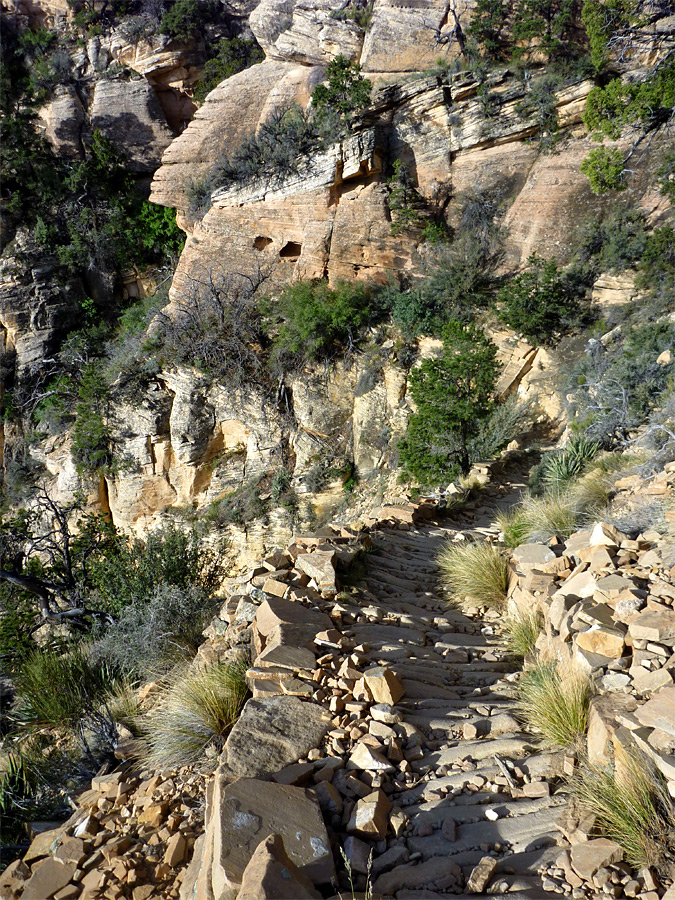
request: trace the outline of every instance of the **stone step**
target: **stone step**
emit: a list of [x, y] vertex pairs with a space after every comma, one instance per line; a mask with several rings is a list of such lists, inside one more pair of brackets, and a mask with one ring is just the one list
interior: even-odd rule
[[426, 755], [423, 760], [417, 761], [412, 765], [416, 769], [422, 764], [436, 768], [446, 765], [450, 765], [468, 759], [477, 761], [493, 757], [495, 753], [503, 757], [515, 759], [526, 754], [534, 749], [530, 742], [530, 736], [523, 734], [511, 737], [502, 737], [490, 739], [489, 735], [485, 738], [478, 740], [458, 742], [457, 746], [440, 751], [434, 751]]
[[409, 837], [408, 843], [413, 852], [421, 852], [423, 860], [434, 856], [441, 856], [452, 858], [465, 851], [479, 850], [481, 845], [508, 844], [514, 853], [555, 845], [560, 833], [556, 823], [561, 811], [557, 806], [548, 806], [530, 814], [490, 821], [486, 820], [458, 826], [456, 839], [453, 843], [446, 840], [440, 831], [425, 837]]

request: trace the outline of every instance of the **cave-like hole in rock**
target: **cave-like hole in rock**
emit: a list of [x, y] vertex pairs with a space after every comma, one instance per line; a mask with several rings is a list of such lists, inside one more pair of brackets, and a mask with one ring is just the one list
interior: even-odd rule
[[262, 251], [272, 243], [272, 239], [264, 236], [257, 236], [254, 240], [254, 246], [258, 251]]
[[299, 258], [302, 250], [302, 244], [290, 241], [289, 240], [282, 248], [280, 252], [280, 258]]

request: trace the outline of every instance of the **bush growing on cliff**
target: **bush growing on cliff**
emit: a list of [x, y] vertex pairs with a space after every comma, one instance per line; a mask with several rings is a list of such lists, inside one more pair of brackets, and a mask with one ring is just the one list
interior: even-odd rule
[[217, 13], [219, 5], [216, 0], [173, 0], [169, 9], [163, 14], [160, 25], [160, 32], [176, 40], [189, 41], [199, 34], [204, 25], [214, 18]]
[[449, 481], [457, 472], [468, 473], [470, 465], [469, 441], [477, 434], [481, 421], [486, 420], [495, 407], [494, 390], [499, 369], [496, 359], [496, 349], [477, 326], [453, 321], [443, 328], [443, 350], [440, 358], [424, 360], [410, 375], [410, 389], [418, 410], [409, 419], [406, 434], [399, 445], [400, 459], [407, 472], [424, 484], [436, 484]]
[[370, 81], [362, 76], [358, 64], [350, 62], [348, 58], [342, 55], [338, 55], [330, 61], [326, 69], [326, 83], [317, 85], [312, 94], [312, 107], [320, 114], [324, 115], [331, 112], [337, 112], [342, 121], [349, 121], [355, 112], [369, 104], [372, 87]]
[[578, 325], [588, 316], [568, 279], [559, 270], [554, 260], [545, 260], [533, 253], [528, 260], [528, 270], [514, 277], [498, 294], [502, 318], [509, 325], [537, 344], [549, 344], [570, 329]]
[[265, 55], [257, 42], [253, 39], [235, 37], [222, 39], [219, 44], [217, 55], [205, 63], [202, 73], [194, 91], [194, 99], [201, 104], [208, 94], [224, 80], [263, 60]]
[[[381, 319], [386, 311], [380, 302], [381, 297], [361, 282], [339, 282], [332, 288], [324, 280], [296, 282], [285, 288], [277, 304], [271, 311], [269, 328], [272, 335], [272, 365], [282, 368], [293, 368], [310, 361], [329, 360], [340, 352], [351, 353], [360, 342], [363, 329]], [[278, 326], [271, 324], [275, 319], [280, 320]]]

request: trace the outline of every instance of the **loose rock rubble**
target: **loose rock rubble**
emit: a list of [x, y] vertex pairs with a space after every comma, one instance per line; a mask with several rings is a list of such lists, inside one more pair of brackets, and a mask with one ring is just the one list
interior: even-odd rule
[[[375, 897], [428, 898], [489, 893], [536, 900], [555, 893], [581, 900], [606, 897], [672, 900], [674, 892], [650, 870], [631, 871], [618, 845], [596, 834], [592, 817], [578, 815], [561, 788], [578, 763], [573, 752], [546, 752], [513, 714], [515, 667], [498, 637], [499, 615], [485, 610], [459, 611], [438, 592], [435, 558], [444, 541], [495, 536], [494, 512], [515, 499], [500, 487], [483, 489], [480, 509], [463, 508], [451, 528], [430, 520], [431, 505], [384, 508], [366, 529], [327, 528], [272, 553], [244, 578], [235, 579], [198, 655], [199, 664], [251, 655], [247, 679], [253, 695], [229, 736], [212, 778], [198, 772], [162, 773], [142, 782], [127, 769], [97, 779], [66, 826], [38, 838], [24, 859], [13, 864], [0, 880], [2, 898], [176, 898], [183, 900], [328, 897], [351, 888], [340, 856], [348, 859], [355, 890], [364, 891], [369, 877]], [[591, 707], [588, 750], [591, 761], [606, 762], [633, 743], [654, 760], [675, 793], [675, 588], [656, 533], [629, 536], [602, 522], [561, 542], [524, 545], [514, 552], [509, 604], [512, 610], [541, 608], [546, 626], [538, 642], [540, 653], [574, 659], [593, 678], [598, 690]], [[359, 556], [367, 556], [367, 573], [356, 587], [340, 589], [340, 578]]]

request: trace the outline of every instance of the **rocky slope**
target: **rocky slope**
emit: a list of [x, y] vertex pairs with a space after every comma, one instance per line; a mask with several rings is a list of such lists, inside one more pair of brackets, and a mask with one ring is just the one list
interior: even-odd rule
[[[66, 826], [38, 837], [23, 861], [16, 862], [0, 879], [2, 897], [109, 898], [262, 898], [330, 896], [336, 885], [347, 888], [340, 852], [350, 861], [356, 891], [372, 883], [373, 897], [425, 900], [448, 895], [505, 894], [517, 900], [541, 900], [552, 893], [576, 898], [637, 897], [641, 900], [670, 900], [674, 890], [650, 868], [635, 872], [622, 862], [624, 852], [570, 805], [564, 782], [583, 761], [578, 748], [550, 752], [514, 712], [516, 666], [500, 640], [500, 613], [450, 607], [437, 587], [436, 555], [444, 542], [495, 539], [494, 513], [510, 507], [522, 486], [517, 457], [491, 469], [509, 487], [495, 482], [451, 519], [432, 523], [433, 505], [383, 508], [364, 529], [334, 528], [302, 537], [229, 586], [229, 598], [210, 627], [198, 661], [235, 658], [250, 647], [252, 662], [247, 678], [253, 694], [228, 739], [219, 766], [206, 791], [205, 818], [199, 813], [204, 781], [189, 770], [136, 776], [130, 768], [97, 778]], [[672, 547], [656, 531], [624, 536], [613, 526], [599, 523], [565, 541], [523, 545], [513, 552], [509, 607], [542, 610], [545, 623], [537, 645], [542, 658], [575, 659], [592, 677], [596, 693], [591, 703], [586, 749], [590, 763], [619, 765], [636, 747], [654, 761], [673, 791], [673, 692], [674, 593], [670, 581]], [[672, 465], [653, 481], [624, 485], [618, 498], [669, 496], [675, 476]], [[366, 576], [356, 587], [338, 592], [340, 574], [367, 548]]]

